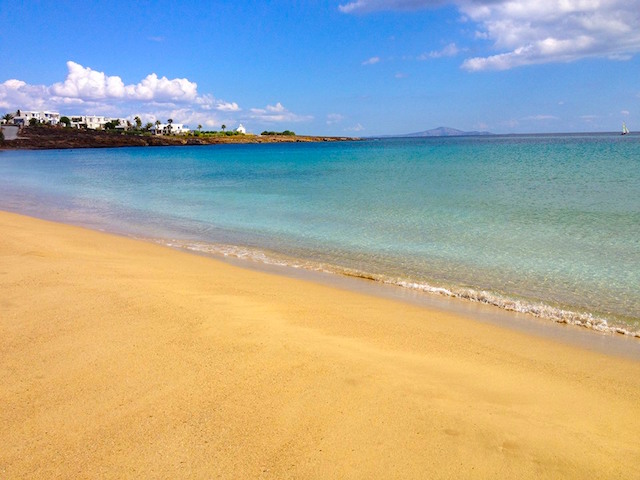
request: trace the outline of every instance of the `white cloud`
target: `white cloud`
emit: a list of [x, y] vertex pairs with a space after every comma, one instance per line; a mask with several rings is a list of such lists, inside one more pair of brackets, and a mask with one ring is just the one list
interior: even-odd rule
[[[0, 84], [0, 110], [13, 111], [18, 109], [39, 111], [48, 110], [59, 111], [63, 114], [96, 114], [132, 118], [137, 115], [145, 122], [173, 118], [176, 123], [182, 123], [194, 128], [198, 123], [217, 130], [222, 123], [233, 125], [241, 121], [246, 124], [252, 120], [258, 123], [303, 122], [313, 120], [312, 116], [293, 113], [279, 103], [261, 108], [254, 108], [245, 113], [236, 102], [218, 99], [210, 94], [198, 94], [196, 83], [184, 78], [172, 79], [152, 73], [136, 84], [125, 84], [119, 76], [106, 74], [70, 61], [67, 65], [69, 72], [64, 80], [50, 85], [31, 85], [17, 79], [9, 79]], [[337, 121], [337, 117], [327, 117], [332, 119]]]
[[546, 121], [547, 120], [558, 120], [559, 118], [555, 116], [551, 115], [534, 115], [532, 116], [528, 116], [523, 118], [523, 120]]
[[233, 102], [225, 102], [219, 101], [216, 105], [216, 110], [227, 112], [235, 112], [240, 111], [240, 109], [237, 103]]
[[359, 123], [357, 123], [357, 124], [351, 127], [345, 129], [345, 131], [352, 132], [359, 132], [364, 130], [365, 128]]
[[294, 122], [303, 122], [313, 120], [312, 116], [299, 115], [289, 111], [279, 102], [274, 105], [268, 105], [264, 108], [250, 108], [250, 118], [260, 122], [271, 123]]
[[51, 94], [59, 97], [70, 98], [76, 98], [90, 101], [94, 100], [121, 99], [142, 101], [177, 102], [193, 101], [197, 96], [197, 84], [186, 79], [174, 79], [170, 80], [166, 77], [159, 77], [154, 73], [150, 74], [137, 84], [125, 85], [119, 76], [109, 76], [102, 72], [96, 71], [72, 61], [67, 61], [68, 75], [64, 82], [55, 83], [50, 88]]
[[380, 58], [376, 56], [370, 58], [369, 59], [362, 62], [362, 65], [373, 65], [380, 62]]
[[344, 120], [344, 116], [340, 114], [336, 113], [331, 113], [327, 115], [326, 125], [331, 125], [342, 122]]
[[463, 20], [472, 21], [477, 25], [476, 40], [492, 42], [492, 47], [498, 53], [466, 59], [461, 66], [468, 71], [495, 70], [505, 70], [520, 66], [556, 62], [568, 62], [591, 57], [608, 58], [614, 60], [627, 60], [640, 51], [640, 0], [450, 0], [446, 1], [418, 0], [358, 0], [338, 6], [341, 12], [348, 13], [363, 13], [385, 10], [413, 10], [423, 8], [436, 8], [447, 4], [457, 6]]
[[621, 115], [626, 116], [630, 115], [630, 111], [626, 110], [622, 110], [620, 113]]
[[13, 79], [9, 79], [0, 85], [0, 108], [10, 110], [14, 110], [20, 108], [31, 108], [41, 110], [48, 108], [46, 100], [49, 96], [47, 87], [40, 85], [30, 85], [23, 81]]
[[403, 72], [398, 72], [395, 74], [395, 78], [398, 79], [403, 79], [408, 77], [408, 74]]
[[455, 43], [450, 43], [444, 47], [440, 50], [422, 54], [422, 55], [418, 56], [418, 60], [426, 60], [435, 58], [448, 57], [456, 56], [460, 51], [460, 50]]
[[154, 73], [148, 75], [136, 84], [125, 85], [120, 76], [111, 76], [70, 61], [67, 65], [69, 71], [64, 81], [49, 86], [41, 85], [30, 85], [23, 81], [15, 79], [9, 79], [0, 84], [0, 108], [7, 111], [24, 110], [55, 110], [68, 115], [85, 113], [127, 117], [140, 116], [145, 122], [173, 118], [177, 123], [200, 124], [218, 128], [221, 122], [233, 123], [237, 120], [233, 116], [242, 110], [237, 103], [220, 100], [209, 94], [198, 95], [197, 84], [186, 79], [169, 79], [165, 77], [159, 77]]
[[437, 0], [357, 0], [338, 6], [339, 10], [344, 13], [367, 13], [375, 11], [390, 10], [416, 10], [424, 8], [440, 6], [449, 3], [445, 0], [441, 1]]
[[158, 78], [157, 74], [153, 73], [146, 77], [139, 83], [135, 85], [129, 85], [125, 87], [127, 98], [134, 100], [168, 102], [187, 102], [195, 100], [197, 96], [197, 84], [185, 78], [169, 80], [165, 77]]

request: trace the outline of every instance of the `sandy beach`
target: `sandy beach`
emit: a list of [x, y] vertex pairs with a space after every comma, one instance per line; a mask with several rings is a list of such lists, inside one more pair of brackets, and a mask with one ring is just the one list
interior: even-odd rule
[[144, 242], [8, 213], [0, 215], [0, 478], [554, 478], [638, 478], [637, 462], [640, 457], [640, 362], [594, 352], [452, 314], [306, 281], [254, 271]]

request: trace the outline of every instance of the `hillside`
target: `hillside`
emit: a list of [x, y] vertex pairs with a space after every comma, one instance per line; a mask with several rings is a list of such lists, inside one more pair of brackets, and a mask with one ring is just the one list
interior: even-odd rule
[[429, 130], [401, 135], [398, 135], [398, 137], [435, 137], [458, 136], [468, 136], [489, 135], [493, 135], [489, 132], [481, 131], [463, 131], [456, 129], [448, 127], [440, 127]]

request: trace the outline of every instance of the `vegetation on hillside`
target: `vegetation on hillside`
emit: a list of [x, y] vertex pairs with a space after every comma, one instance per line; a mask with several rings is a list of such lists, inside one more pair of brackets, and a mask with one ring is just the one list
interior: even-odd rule
[[279, 135], [284, 136], [296, 136], [295, 132], [289, 130], [285, 130], [281, 132], [269, 131], [264, 131], [260, 134], [263, 136], [275, 136]]

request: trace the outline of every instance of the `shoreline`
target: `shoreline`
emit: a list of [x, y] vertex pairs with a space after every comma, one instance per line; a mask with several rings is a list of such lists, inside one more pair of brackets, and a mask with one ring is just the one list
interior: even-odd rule
[[493, 304], [462, 297], [406, 287], [397, 283], [384, 282], [369, 276], [350, 275], [332, 271], [311, 269], [287, 264], [274, 263], [227, 254], [201, 251], [181, 246], [177, 246], [160, 240], [105, 231], [104, 232], [159, 245], [175, 250], [220, 261], [244, 269], [308, 281], [330, 287], [392, 300], [445, 313], [451, 313], [502, 328], [601, 353], [640, 361], [640, 332], [633, 333], [616, 331], [616, 327], [611, 327], [607, 330], [590, 328], [585, 325], [568, 321], [559, 321], [523, 312], [506, 309]]
[[[580, 347], [594, 350], [606, 354], [619, 355], [636, 360], [640, 359], [640, 330], [633, 331], [616, 325], [608, 325], [607, 320], [584, 313], [578, 313], [538, 303], [523, 301], [521, 309], [509, 308], [509, 304], [517, 302], [507, 297], [498, 297], [506, 306], [485, 300], [488, 292], [465, 289], [460, 291], [474, 293], [473, 295], [459, 295], [457, 290], [431, 286], [423, 282], [416, 287], [403, 281], [388, 280], [378, 275], [358, 272], [344, 267], [322, 264], [310, 266], [308, 260], [294, 258], [264, 249], [210, 243], [193, 240], [180, 240], [152, 237], [117, 227], [113, 224], [89, 223], [85, 220], [64, 219], [53, 215], [37, 216], [32, 212], [0, 210], [4, 212], [50, 222], [82, 228], [144, 242], [227, 263], [241, 268], [301, 279], [384, 298], [389, 298], [415, 305], [447, 311], [470, 317], [481, 317], [484, 322]], [[552, 312], [553, 317], [535, 313], [536, 309]]]
[[39, 150], [93, 148], [101, 148], [179, 146], [194, 146], [244, 144], [297, 143], [331, 142], [344, 141], [358, 141], [360, 138], [298, 135], [260, 135], [250, 134], [229, 136], [225, 135], [202, 135], [198, 136], [184, 135], [159, 135], [129, 134], [120, 132], [97, 130], [83, 130], [61, 127], [40, 126], [36, 127], [25, 127], [21, 130], [16, 140], [6, 140], [0, 144], [0, 150]]
[[257, 271], [147, 242], [0, 211], [1, 349], [5, 360], [0, 367], [1, 388], [0, 441], [9, 447], [0, 452], [0, 469], [8, 478], [70, 476], [121, 478], [126, 476], [272, 478], [486, 478], [490, 477], [547, 478], [628, 478], [636, 468], [640, 414], [640, 363], [478, 321], [474, 317], [271, 273]]

